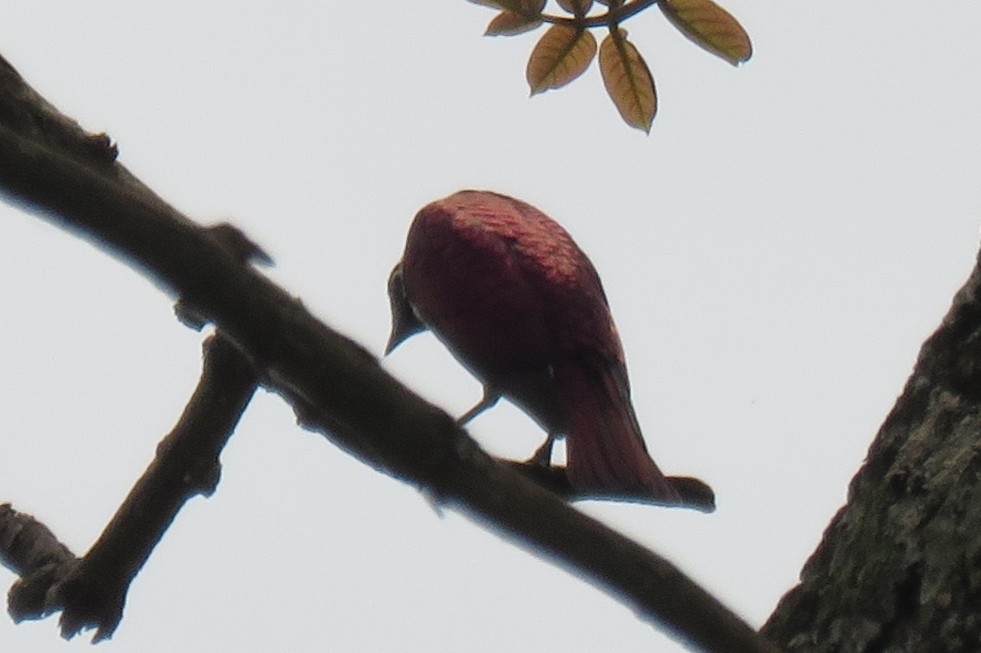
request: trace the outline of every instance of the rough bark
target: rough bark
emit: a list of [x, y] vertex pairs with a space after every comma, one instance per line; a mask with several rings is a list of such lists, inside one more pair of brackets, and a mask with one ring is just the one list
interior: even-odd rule
[[850, 653], [921, 652], [975, 652], [981, 649], [981, 446], [981, 274], [977, 265], [939, 328], [924, 344], [913, 374], [871, 446], [865, 463], [852, 481], [847, 505], [834, 517], [819, 546], [801, 572], [801, 583], [786, 595], [762, 631], [789, 651]]

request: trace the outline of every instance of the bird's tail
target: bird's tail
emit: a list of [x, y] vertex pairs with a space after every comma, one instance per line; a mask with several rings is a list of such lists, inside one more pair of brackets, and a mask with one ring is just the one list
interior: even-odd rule
[[639, 491], [668, 505], [682, 502], [679, 494], [658, 468], [648, 453], [629, 396], [629, 386], [625, 371], [602, 363], [594, 364], [578, 360], [555, 366], [556, 383], [563, 388], [562, 396], [568, 401], [569, 431], [566, 435], [567, 473], [572, 487], [586, 494], [600, 494]]

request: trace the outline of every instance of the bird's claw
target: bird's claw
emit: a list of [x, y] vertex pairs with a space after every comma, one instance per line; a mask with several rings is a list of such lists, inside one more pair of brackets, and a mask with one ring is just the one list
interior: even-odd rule
[[500, 394], [486, 387], [483, 398], [473, 407], [462, 415], [457, 420], [457, 424], [461, 426], [465, 425], [478, 415], [489, 408], [493, 407], [500, 400]]
[[551, 467], [552, 450], [555, 440], [555, 435], [550, 433], [544, 443], [537, 449], [533, 455], [527, 462], [532, 465], [547, 469]]

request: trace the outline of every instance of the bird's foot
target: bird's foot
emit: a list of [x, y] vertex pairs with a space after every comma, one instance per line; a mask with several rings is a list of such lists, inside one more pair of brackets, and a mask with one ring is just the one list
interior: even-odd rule
[[552, 451], [556, 436], [550, 433], [545, 441], [535, 452], [532, 457], [528, 459], [527, 463], [539, 467], [547, 469], [551, 467]]
[[500, 399], [501, 395], [485, 387], [484, 397], [474, 406], [457, 419], [457, 424], [461, 426], [465, 425], [482, 412], [494, 406]]

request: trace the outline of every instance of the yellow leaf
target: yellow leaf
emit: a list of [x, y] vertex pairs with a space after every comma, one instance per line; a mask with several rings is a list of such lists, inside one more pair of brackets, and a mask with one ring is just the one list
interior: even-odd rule
[[682, 33], [702, 48], [724, 59], [734, 65], [747, 61], [752, 56], [752, 46], [748, 34], [733, 16], [710, 0], [660, 0], [658, 4], [665, 15]]
[[577, 15], [586, 15], [589, 11], [593, 3], [593, 0], [557, 0], [557, 2], [562, 9], [569, 13]]
[[565, 25], [556, 24], [551, 27], [537, 43], [529, 59], [526, 71], [526, 76], [532, 95], [563, 86], [582, 74], [588, 67], [596, 53], [597, 47], [595, 39], [589, 31], [576, 29]]
[[649, 133], [657, 108], [657, 101], [653, 78], [644, 60], [637, 49], [628, 40], [626, 31], [619, 28], [616, 33], [612, 32], [604, 40], [599, 50], [599, 61], [600, 69], [606, 89], [624, 121], [629, 125]]
[[504, 11], [496, 16], [489, 24], [485, 32], [485, 36], [514, 35], [523, 33], [534, 29], [542, 24], [541, 18], [535, 17], [531, 17], [509, 11]]

